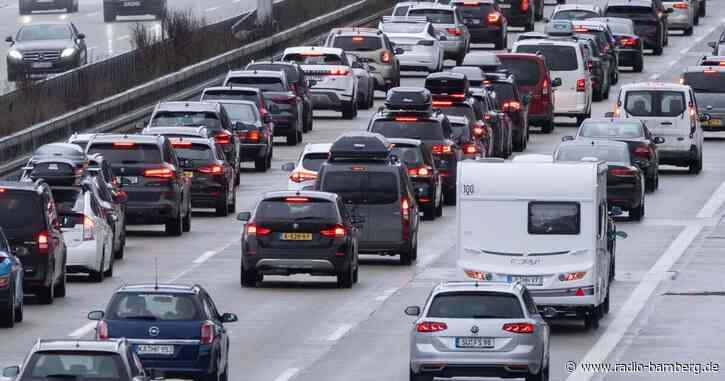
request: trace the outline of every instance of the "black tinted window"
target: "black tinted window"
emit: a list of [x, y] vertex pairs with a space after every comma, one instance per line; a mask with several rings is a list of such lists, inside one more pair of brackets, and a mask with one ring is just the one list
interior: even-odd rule
[[503, 103], [507, 101], [515, 99], [515, 93], [513, 84], [500, 82], [496, 82], [492, 84], [494, 89], [495, 97], [498, 103], [499, 108], [501, 108]]
[[409, 168], [415, 168], [424, 165], [424, 159], [421, 151], [419, 147], [411, 146], [404, 146], [396, 145], [393, 149], [391, 154], [397, 157], [399, 161], [405, 164]]
[[685, 110], [685, 97], [682, 91], [641, 90], [643, 91], [630, 91], [626, 92], [625, 107], [626, 112], [634, 116], [647, 117], [651, 116], [672, 117], [681, 115]]
[[395, 175], [391, 173], [385, 172], [349, 171], [351, 172], [329, 172], [325, 175], [321, 190], [327, 192], [335, 193], [342, 197], [346, 203], [361, 204], [389, 204], [397, 201], [399, 193]]
[[171, 321], [194, 320], [199, 320], [202, 316], [194, 300], [192, 295], [179, 293], [134, 293], [122, 292], [116, 294], [113, 298], [107, 312], [108, 319], [113, 320], [146, 320], [151, 321], [160, 320]]
[[363, 36], [338, 36], [334, 38], [333, 47], [342, 49], [346, 51], [373, 51], [382, 49], [382, 42], [381, 37]]
[[228, 103], [220, 102], [224, 107], [230, 119], [235, 122], [240, 121], [249, 123], [253, 123], [259, 120], [259, 116], [256, 109], [256, 106], [248, 104]]
[[629, 15], [650, 15], [653, 13], [651, 7], [633, 6], [612, 6], [607, 8], [606, 12], [606, 16], [619, 17], [625, 17]]
[[606, 122], [584, 122], [580, 128], [579, 136], [583, 137], [600, 138], [639, 138], [644, 136], [644, 131], [639, 123], [625, 122], [612, 123]]
[[465, 117], [472, 121], [476, 120], [475, 114], [473, 108], [467, 105], [456, 105], [458, 106], [440, 108], [444, 114], [448, 116], [452, 116]]
[[408, 13], [408, 15], [413, 16], [424, 16], [428, 17], [429, 21], [434, 24], [454, 24], [454, 12], [447, 10], [425, 9], [411, 9]]
[[88, 150], [88, 154], [100, 154], [110, 163], [124, 164], [143, 163], [162, 163], [161, 154], [158, 146], [147, 144], [129, 144], [119, 143], [115, 145], [112, 143], [93, 144]]
[[528, 210], [528, 233], [534, 235], [534, 234], [545, 235], [578, 235], [580, 231], [580, 208], [579, 203], [573, 202], [530, 202]]
[[202, 100], [233, 100], [250, 101], [256, 104], [259, 99], [259, 94], [249, 92], [245, 93], [237, 91], [209, 91], [204, 94]]
[[72, 212], [83, 213], [84, 209], [84, 195], [80, 188], [54, 188], [51, 190], [56, 207], [56, 208], [60, 214]]
[[310, 153], [303, 156], [302, 162], [302, 167], [308, 170], [318, 172], [323, 164], [327, 161], [329, 154], [327, 153]]
[[346, 203], [359, 204], [363, 204], [363, 190], [366, 180], [366, 176], [364, 173], [360, 173], [341, 171], [332, 171], [325, 174], [320, 190], [327, 192], [338, 194]]
[[452, 134], [454, 138], [464, 138], [466, 139], [471, 137], [469, 126], [466, 124], [451, 124], [452, 128]]
[[526, 86], [533, 86], [539, 83], [541, 73], [537, 61], [530, 59], [523, 59], [500, 57], [503, 67], [504, 67], [514, 74], [517, 83]]
[[299, 79], [299, 74], [295, 67], [289, 65], [279, 64], [263, 64], [253, 64], [248, 66], [246, 70], [260, 70], [277, 71], [281, 71], [285, 72], [288, 81], [293, 82], [297, 82]]
[[31, 192], [12, 191], [6, 190], [0, 193], [0, 227], [7, 229], [28, 228], [41, 226], [44, 224], [43, 213], [38, 197]]
[[176, 146], [174, 147], [176, 154], [179, 159], [191, 160], [193, 164], [201, 164], [208, 163], [214, 161], [214, 153], [210, 147], [206, 145], [197, 144], [199, 145], [193, 145], [190, 147], [186, 147]]
[[477, 5], [459, 5], [458, 8], [463, 18], [466, 23], [472, 22], [475, 24], [483, 24], [488, 14], [496, 11], [493, 6], [494, 5], [481, 3]]
[[308, 199], [304, 202], [288, 202], [283, 198], [265, 200], [261, 202], [255, 214], [255, 220], [260, 223], [269, 222], [294, 221], [303, 219], [308, 220], [320, 220], [324, 222], [336, 223], [338, 218], [336, 204], [328, 200], [312, 199]]
[[257, 76], [253, 77], [230, 77], [226, 84], [238, 85], [257, 88], [263, 91], [272, 91], [281, 92], [286, 91], [285, 87], [280, 78], [274, 77], [261, 77]]
[[304, 65], [340, 65], [344, 63], [341, 57], [335, 54], [301, 54], [296, 53], [292, 54], [288, 54], [283, 57], [283, 60], [288, 61], [292, 61]]
[[114, 353], [83, 351], [43, 351], [34, 353], [30, 360], [22, 377], [23, 381], [27, 379], [36, 380], [59, 379], [68, 380], [128, 380], [129, 377], [119, 355]]
[[706, 69], [700, 72], [688, 72], [683, 75], [684, 84], [691, 86], [693, 91], [707, 93], [707, 92], [714, 93], [725, 93], [725, 73], [715, 70], [709, 71]]
[[379, 133], [388, 138], [407, 138], [423, 140], [443, 140], [444, 138], [442, 127], [439, 122], [435, 121], [402, 122], [398, 122], [389, 120], [379, 120], [374, 122], [370, 132]]
[[529, 45], [521, 45], [516, 48], [516, 53], [535, 53], [540, 52], [545, 58], [549, 70], [554, 71], [570, 71], [577, 70], [578, 64], [575, 48], [571, 46], [560, 46], [554, 45], [533, 44]]
[[459, 293], [444, 293], [436, 295], [431, 303], [427, 316], [431, 318], [488, 319], [519, 319], [524, 317], [523, 311], [519, 300], [515, 295], [500, 293], [486, 293], [463, 292]]
[[586, 10], [563, 10], [556, 13], [551, 19], [576, 20], [583, 20], [594, 17], [598, 17], [599, 15], [593, 12]]
[[386, 172], [370, 172], [368, 175], [368, 182], [366, 191], [367, 195], [367, 204], [388, 204], [397, 202], [399, 194], [396, 178], [394, 174]]
[[203, 126], [212, 129], [221, 129], [221, 122], [217, 114], [212, 112], [197, 112], [175, 111], [160, 111], [154, 115], [151, 121], [151, 126], [156, 126], [173, 127], [177, 126], [192, 127], [196, 127]]
[[60, 24], [38, 24], [34, 25], [29, 25], [24, 27], [18, 32], [17, 39], [19, 41], [28, 41], [51, 40], [64, 40], [71, 39], [72, 36], [70, 27], [68, 25]]

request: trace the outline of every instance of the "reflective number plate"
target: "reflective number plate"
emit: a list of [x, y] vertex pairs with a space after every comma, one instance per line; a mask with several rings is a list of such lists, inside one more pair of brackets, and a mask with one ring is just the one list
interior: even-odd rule
[[121, 176], [120, 179], [121, 184], [126, 185], [133, 185], [138, 183], [138, 177], [134, 176]]
[[511, 4], [499, 3], [499, 7], [502, 8], [511, 8]]
[[704, 125], [709, 126], [718, 126], [716, 127], [722, 126], [722, 120], [720, 119], [711, 119], [711, 120], [704, 122], [703, 121]]
[[456, 348], [494, 348], [494, 341], [492, 338], [476, 337], [457, 337], [456, 340]]
[[36, 62], [31, 64], [32, 68], [40, 69], [47, 68], [52, 68], [53, 64], [50, 62]]
[[184, 174], [184, 176], [189, 178], [193, 178], [194, 173], [190, 171], [185, 171]]
[[312, 234], [310, 233], [282, 233], [281, 235], [281, 239], [283, 240], [298, 241], [308, 241], [312, 240]]
[[174, 345], [138, 345], [136, 349], [137, 354], [142, 355], [174, 355]]
[[128, 2], [124, 2], [123, 5], [125, 7], [138, 7], [142, 4], [141, 3], [140, 1], [126, 1]]
[[518, 281], [522, 283], [523, 285], [528, 286], [543, 286], [543, 277], [539, 276], [508, 276], [508, 282], [510, 283]]
[[466, 24], [475, 25], [480, 25], [481, 23], [481, 19], [474, 19], [470, 18], [472, 19], [464, 19], [464, 23]]

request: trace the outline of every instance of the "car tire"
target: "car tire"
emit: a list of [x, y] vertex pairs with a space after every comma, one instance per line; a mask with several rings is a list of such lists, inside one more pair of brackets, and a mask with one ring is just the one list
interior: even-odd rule
[[353, 271], [353, 283], [356, 284], [358, 283], [359, 277], [359, 264], [356, 264]]
[[663, 44], [659, 44], [653, 48], [653, 54], [657, 56], [658, 56], [662, 55], [663, 51]]
[[693, 33], [693, 27], [691, 26], [687, 28], [682, 32], [684, 32], [684, 36], [691, 36]]
[[615, 68], [615, 69], [611, 77], [611, 85], [615, 85], [618, 83], [619, 77], [619, 73], [618, 68]]
[[431, 221], [435, 220], [437, 212], [436, 213], [436, 208], [434, 204], [430, 204], [423, 207], [423, 214], [422, 219], [424, 220]]
[[353, 267], [355, 266], [351, 263], [346, 269], [341, 272], [337, 274], [337, 284], [338, 288], [352, 288], [353, 282], [353, 275], [354, 271]]
[[610, 310], [610, 291], [608, 287], [607, 291], [607, 295], [602, 305], [602, 311], [604, 315], [608, 314]]
[[236, 196], [237, 188], [236, 186], [234, 187], [233, 196], [231, 200], [231, 203], [228, 204], [228, 212], [232, 214], [236, 212]]
[[693, 23], [695, 26], [699, 25], [699, 20], [700, 22], [699, 17], [701, 16], [697, 15], [696, 15], [693, 21]]
[[439, 202], [438, 206], [436, 208], [436, 217], [442, 217], [443, 213], [443, 202], [442, 198]]
[[181, 236], [183, 231], [182, 222], [181, 209], [180, 207], [176, 217], [170, 220], [165, 223], [165, 232], [167, 236]]
[[658, 185], [658, 174], [655, 170], [655, 174], [651, 176], [652, 177], [646, 179], [645, 188], [647, 192], [653, 192], [657, 189]]
[[549, 366], [548, 361], [545, 365], [542, 359], [542, 364], [540, 369], [538, 373], [534, 374], [528, 374], [525, 376], [525, 380], [528, 381], [548, 381], [549, 379]]
[[229, 200], [228, 191], [226, 188], [223, 193], [224, 193], [224, 195], [221, 200], [218, 200], [216, 205], [215, 208], [215, 215], [218, 217], [224, 217], [228, 216], [229, 211], [228, 208]]
[[112, 278], [114, 275], [114, 266], [115, 262], [113, 256], [111, 256], [110, 262], [108, 270], [106, 270], [104, 274], [106, 278]]
[[15, 307], [15, 322], [18, 323], [22, 322], [24, 318], [24, 312], [23, 314], [24, 306], [24, 301], [21, 301], [21, 303]]
[[698, 11], [698, 16], [701, 17], [705, 17], [706, 15], [706, 2], [701, 2]]
[[104, 267], [105, 265], [105, 252], [101, 260], [101, 263], [98, 271], [93, 271], [92, 269], [89, 273], [89, 280], [94, 283], [102, 283], [105, 277]]
[[698, 174], [701, 172], [702, 168], [702, 153], [696, 150], [698, 149], [694, 148], [692, 149], [695, 151], [695, 155], [697, 155], [697, 159], [691, 161], [689, 165], [689, 173], [694, 174]]
[[36, 294], [39, 304], [50, 305], [48, 304], [53, 304], [55, 297], [55, 274], [51, 274], [51, 285], [43, 287], [37, 290]]
[[542, 132], [548, 134], [552, 133], [554, 130], [555, 124], [553, 120], [553, 119], [549, 120], [544, 121], [544, 125], [542, 127]]
[[345, 119], [350, 120], [354, 119], [357, 115], [357, 102], [355, 101], [350, 101], [352, 102], [347, 102], [343, 104], [342, 116], [344, 120]]
[[258, 281], [260, 281], [260, 274], [254, 269], [245, 270], [242, 264], [240, 271], [240, 282], [242, 287], [255, 287]]
[[633, 65], [633, 71], [637, 73], [639, 73], [643, 71], [643, 68], [644, 64], [642, 55], [640, 55]]
[[645, 213], [645, 204], [643, 199], [639, 207], [635, 208], [634, 208], [629, 211], [630, 219], [634, 221], [641, 221]]
[[434, 378], [433, 375], [419, 373], [415, 373], [412, 369], [410, 369], [409, 374], [409, 381], [433, 381]]
[[589, 310], [584, 317], [585, 329], [590, 330], [598, 330], [600, 323], [600, 311], [601, 305]]
[[445, 204], [451, 206], [456, 205], [456, 197], [457, 195], [455, 187], [454, 189], [446, 190], [444, 194], [444, 200]]
[[254, 164], [256, 173], [257, 172], [266, 172], [267, 168], [268, 159], [266, 155], [263, 157], [259, 157], [255, 158], [255, 162]]
[[535, 23], [533, 15], [532, 15], [531, 19], [524, 27], [525, 32], [530, 32], [534, 31], [535, 25]]
[[115, 11], [112, 7], [103, 5], [105, 6], [103, 8], [104, 22], [108, 23], [111, 22], [115, 22], [117, 16]]
[[502, 50], [506, 48], [506, 37], [505, 33], [502, 32], [499, 38], [495, 43], [494, 46], [496, 50]]
[[16, 312], [15, 299], [13, 295], [11, 295], [10, 299], [0, 312], [0, 326], [8, 328], [13, 328], [16, 321], [16, 317], [15, 314]]
[[187, 208], [187, 213], [183, 219], [182, 220], [182, 232], [189, 232], [191, 229], [191, 218], [192, 210], [190, 202]]
[[25, 4], [25, 2], [21, 0], [19, 3], [19, 14], [22, 15], [27, 15], [31, 13], [31, 11], [27, 4]]
[[286, 144], [289, 146], [296, 146], [299, 142], [298, 135], [296, 129], [293, 130], [287, 134], [286, 139]]

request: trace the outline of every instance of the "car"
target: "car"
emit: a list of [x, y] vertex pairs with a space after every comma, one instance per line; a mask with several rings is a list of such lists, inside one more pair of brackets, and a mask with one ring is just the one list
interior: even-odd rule
[[473, 51], [468, 53], [464, 59], [462, 65], [465, 66], [472, 66], [480, 68], [484, 73], [488, 73], [497, 72], [502, 69], [502, 64], [496, 53], [489, 52], [477, 51]]
[[291, 162], [283, 165], [282, 169], [290, 173], [287, 190], [310, 190], [314, 189], [315, 184], [319, 170], [329, 157], [329, 151], [332, 143], [308, 143], [305, 146], [296, 163]]
[[117, 0], [103, 0], [103, 20], [107, 23], [116, 21], [117, 16], [128, 16], [153, 15], [158, 20], [162, 20], [167, 11], [167, 0], [139, 0], [135, 1]]
[[703, 55], [698, 59], [697, 66], [725, 66], [725, 56], [709, 55], [704, 54], [706, 55]]
[[608, 166], [606, 187], [607, 191], [607, 205], [611, 207], [616, 206], [628, 211], [631, 220], [640, 221], [645, 213], [645, 176], [642, 170], [634, 163], [629, 154], [629, 150], [626, 143], [615, 141], [582, 138], [574, 140], [562, 142], [554, 152], [554, 161], [576, 161], [596, 159], [606, 161]]
[[405, 166], [399, 162], [391, 162], [390, 157], [392, 146], [381, 134], [365, 132], [350, 132], [340, 136], [331, 146], [329, 158], [320, 169], [314, 190], [338, 194], [347, 206], [349, 214], [362, 224], [358, 235], [358, 253], [392, 256], [399, 255], [401, 265], [409, 266], [417, 259], [418, 249], [419, 209], [416, 199], [416, 194]]
[[675, 1], [662, 1], [662, 4], [668, 12], [669, 14], [667, 18], [668, 30], [683, 30], [683, 35], [688, 36], [692, 35], [694, 30], [695, 25], [699, 24], [699, 17], [696, 0], [679, 0]]
[[17, 256], [15, 256], [11, 247], [7, 240], [2, 228], [0, 228], [0, 325], [7, 327], [13, 327], [15, 323], [22, 322], [23, 318], [24, 295], [23, 290], [23, 278], [24, 272], [22, 263]]
[[356, 28], [333, 28], [325, 40], [324, 46], [344, 49], [345, 53], [357, 55], [362, 63], [367, 63], [375, 69], [371, 72], [375, 80], [375, 90], [386, 91], [393, 87], [400, 86], [400, 71], [401, 65], [397, 55], [405, 53], [403, 48], [396, 46], [386, 33], [379, 29], [354, 27]]
[[263, 280], [265, 275], [278, 275], [307, 274], [321, 276], [335, 276], [339, 288], [351, 288], [358, 280], [359, 265], [358, 252], [358, 229], [361, 219], [350, 215], [341, 197], [332, 193], [309, 191], [275, 191], [262, 194], [252, 214], [249, 212], [239, 213], [238, 220], [245, 222], [242, 238], [241, 261], [241, 283], [243, 287], [252, 287]]
[[575, 38], [585, 47], [586, 51], [589, 72], [592, 85], [592, 101], [599, 101], [608, 99], [612, 84], [610, 74], [610, 62], [603, 50], [601, 50], [594, 36], [583, 34], [577, 34]]
[[530, 125], [540, 126], [543, 133], [551, 133], [555, 126], [554, 119], [555, 89], [561, 85], [561, 79], [551, 78], [547, 64], [543, 55], [527, 53], [499, 53], [497, 55], [503, 67], [515, 76], [518, 93], [531, 95], [528, 107], [528, 120]]
[[528, 106], [530, 102], [530, 94], [519, 94], [517, 83], [514, 76], [505, 74], [487, 74], [484, 84], [492, 90], [495, 97], [496, 105], [496, 109], [505, 113], [509, 116], [511, 125], [513, 148], [516, 151], [522, 151], [527, 148], [529, 137]]
[[471, 37], [471, 43], [477, 44], [490, 43], [494, 44], [495, 49], [503, 49], [507, 47], [508, 21], [501, 10], [497, 1], [493, 0], [479, 0], [475, 1], [461, 0], [454, 0], [449, 3], [455, 5], [463, 18], [463, 22], [469, 30]]
[[609, 0], [606, 5], [604, 12], [604, 17], [614, 17], [631, 19], [634, 23], [634, 28], [636, 33], [640, 38], [643, 43], [645, 49], [652, 49], [655, 55], [661, 55], [663, 51], [663, 47], [667, 45], [668, 39], [667, 11], [660, 0]]
[[88, 144], [87, 154], [99, 154], [110, 163], [114, 175], [127, 195], [126, 220], [127, 225], [143, 225], [164, 224], [167, 236], [179, 236], [191, 230], [191, 179], [184, 175], [175, 152], [168, 138], [161, 136], [114, 134], [96, 135]]
[[445, 115], [449, 117], [454, 116], [461, 116], [466, 118], [470, 123], [471, 130], [485, 127], [484, 121], [483, 105], [478, 102], [474, 97], [470, 96], [470, 82], [465, 74], [451, 71], [435, 73], [426, 76], [424, 87], [432, 93], [432, 107], [440, 111]]
[[302, 141], [304, 125], [303, 114], [303, 102], [290, 86], [285, 71], [254, 70], [250, 71], [230, 71], [223, 82], [223, 86], [257, 87], [261, 92], [270, 113], [274, 124], [274, 136], [285, 136], [287, 145], [293, 146]]
[[699, 0], [698, 3], [698, 15], [701, 17], [705, 17], [706, 15], [706, 0]]
[[618, 84], [618, 45], [613, 33], [606, 22], [602, 21], [588, 20], [576, 20], [571, 22], [574, 28], [574, 32], [576, 36], [593, 36], [597, 47], [600, 53], [598, 57], [603, 62], [602, 65], [606, 70], [605, 71], [609, 76], [609, 83]]
[[234, 213], [236, 209], [237, 174], [233, 165], [227, 160], [222, 147], [212, 139], [196, 138], [171, 138], [170, 140], [185, 176], [191, 179], [191, 208], [214, 208], [217, 216], [224, 217], [230, 213]]
[[[311, 131], [313, 127], [313, 105], [309, 87], [309, 82], [302, 68], [299, 64], [292, 62], [270, 61], [253, 61], [246, 66], [245, 70], [280, 71], [284, 71], [293, 91], [295, 92], [302, 102], [303, 108], [303, 132]], [[264, 106], [257, 104], [257, 107], [263, 110]], [[209, 93], [204, 95], [210, 95]]]
[[585, 120], [579, 128], [575, 136], [564, 136], [563, 140], [581, 139], [612, 140], [623, 142], [628, 145], [631, 161], [641, 169], [645, 178], [645, 191], [655, 191], [659, 184], [659, 157], [657, 145], [664, 143], [665, 139], [659, 136], [654, 136], [643, 122], [637, 119], [595, 118]]
[[244, 87], [229, 85], [228, 86], [210, 87], [204, 89], [200, 97], [199, 101], [228, 100], [252, 101], [256, 105], [264, 122], [273, 125], [273, 119], [268, 109], [268, 105], [260, 88], [250, 87]]
[[13, 82], [31, 79], [41, 79], [49, 75], [61, 73], [85, 65], [88, 59], [85, 35], [79, 31], [74, 23], [69, 21], [45, 21], [29, 23], [22, 25], [14, 37], [7, 37], [6, 40], [10, 45], [7, 55], [7, 80]]
[[205, 138], [214, 139], [215, 133], [206, 127], [162, 127], [155, 126], [151, 127], [145, 127], [140, 132], [141, 135], [149, 135], [164, 136], [168, 138]]
[[[681, 76], [680, 83], [691, 87], [694, 94], [697, 106], [703, 109], [708, 115], [707, 120], [701, 122], [702, 130], [708, 132], [718, 132], [725, 131], [725, 106], [722, 102], [725, 90], [722, 86], [725, 79], [725, 66], [707, 66], [689, 67], [684, 70]], [[708, 58], [710, 61], [716, 57]]]
[[360, 72], [353, 69], [361, 69], [358, 64], [353, 65], [352, 61], [342, 49], [325, 47], [304, 46], [298, 47], [286, 48], [280, 59], [299, 63], [312, 82], [311, 91], [314, 109], [341, 111], [344, 119], [354, 119], [357, 115], [359, 98], [364, 96], [361, 92], [359, 85]]
[[658, 145], [659, 161], [662, 164], [688, 167], [690, 173], [697, 174], [702, 170], [703, 133], [700, 123], [709, 119], [709, 115], [704, 112], [701, 116], [692, 88], [686, 85], [658, 82], [643, 82], [623, 85], [620, 89], [615, 109], [611, 116], [618, 118], [633, 118], [642, 120], [653, 134], [663, 137], [666, 141]]
[[273, 143], [274, 129], [273, 123], [265, 123], [255, 103], [247, 101], [225, 100], [217, 101], [222, 104], [229, 115], [233, 125], [233, 130], [240, 141], [240, 162], [253, 161], [255, 171], [260, 172], [264, 172], [271, 168], [274, 147]]
[[79, 0], [51, 0], [47, 1], [39, 0], [19, 0], [18, 3], [19, 15], [28, 15], [35, 11], [43, 11], [64, 9], [68, 13], [73, 13], [78, 12], [79, 6]]
[[160, 373], [169, 378], [216, 380], [227, 379], [228, 371], [230, 343], [225, 324], [238, 321], [237, 315], [230, 313], [220, 313], [208, 292], [201, 285], [165, 284], [154, 283], [126, 285], [116, 289], [104, 311], [89, 311], [88, 319], [96, 322], [96, 339], [102, 342], [125, 337], [145, 370]]
[[512, 128], [512, 122], [510, 117], [505, 113], [499, 110], [498, 102], [496, 101], [495, 94], [491, 88], [481, 88], [473, 87], [471, 90], [471, 96], [475, 99], [483, 106], [484, 118], [484, 124], [486, 127], [483, 132], [489, 135], [488, 138], [490, 145], [489, 151], [493, 157], [508, 158], [513, 151]]
[[409, 381], [429, 381], [436, 377], [489, 377], [522, 378], [529, 380], [548, 380], [550, 368], [550, 329], [537, 308], [528, 290], [520, 283], [485, 283], [461, 281], [457, 282], [443, 282], [432, 289], [423, 307], [416, 306], [406, 307], [405, 314], [416, 318], [410, 333], [409, 346]]
[[8, 377], [16, 381], [29, 381], [41, 378], [52, 379], [110, 379], [118, 381], [148, 381], [152, 379], [142, 366], [130, 343], [126, 339], [102, 341], [75, 339], [38, 339], [31, 348], [22, 365], [9, 366], [3, 369], [3, 376]]
[[424, 2], [420, 2], [409, 7], [407, 16], [427, 17], [432, 26], [440, 35], [446, 38], [439, 40], [444, 52], [444, 59], [450, 59], [455, 60], [458, 67], [462, 64], [463, 59], [470, 49], [471, 37], [470, 32], [464, 23], [462, 15], [456, 6]]
[[96, 135], [97, 134], [91, 133], [73, 133], [67, 140], [66, 142], [69, 143], [78, 145], [82, 149], [85, 151], [88, 142], [92, 137]]
[[619, 66], [631, 66], [634, 72], [641, 72], [644, 66], [643, 49], [643, 43], [639, 36], [635, 33], [635, 25], [633, 21], [627, 18], [615, 17], [603, 17], [599, 18], [591, 18], [590, 21], [598, 21], [605, 22], [609, 28], [616, 41], [617, 49], [617, 62]]
[[393, 146], [391, 153], [395, 157], [406, 166], [410, 180], [416, 192], [416, 196], [418, 204], [422, 212], [422, 218], [425, 220], [432, 220], [443, 215], [443, 207], [442, 178], [434, 159], [430, 151], [422, 141], [414, 139], [403, 139], [389, 138], [388, 140]]
[[375, 84], [375, 78], [373, 73], [376, 69], [372, 66], [359, 57], [357, 54], [351, 53], [346, 53], [349, 61], [358, 83], [358, 109], [369, 109], [374, 106]]
[[595, 4], [561, 4], [556, 6], [549, 17], [550, 20], [585, 20], [595, 17], [599, 17], [603, 14], [601, 8]]
[[56, 297], [66, 297], [66, 272], [67, 250], [59, 223], [57, 211], [49, 185], [42, 181], [24, 182], [0, 181], [0, 225], [13, 252], [23, 264], [23, 289], [25, 293], [35, 295], [40, 304], [52, 304]]
[[523, 27], [525, 31], [533, 31], [534, 29], [535, 21], [543, 19], [543, 1], [531, 0], [503, 0], [498, 2], [499, 8], [502, 9], [504, 17], [508, 20], [509, 26]]
[[712, 55], [715, 56], [725, 56], [725, 32], [722, 32], [719, 37], [717, 41], [712, 41], [707, 43], [708, 46], [713, 49]]
[[444, 58], [442, 40], [448, 38], [436, 31], [426, 17], [384, 16], [379, 28], [387, 36], [397, 49], [402, 49], [401, 53], [395, 53], [400, 65], [400, 70], [437, 72], [443, 70]]
[[464, 116], [448, 116], [452, 129], [452, 137], [461, 147], [464, 160], [474, 160], [488, 156], [486, 148], [480, 140], [478, 140], [474, 134], [474, 125], [471, 120]]
[[90, 189], [94, 194], [109, 223], [112, 227], [114, 235], [113, 247], [115, 260], [119, 260], [123, 259], [125, 250], [126, 240], [126, 208], [127, 196], [120, 184], [113, 175], [113, 171], [109, 162], [99, 155], [90, 155], [88, 167], [85, 172], [82, 181], [87, 181], [91, 183]]
[[22, 169], [20, 176], [20, 181], [34, 181], [39, 178], [43, 178], [47, 181], [56, 179], [73, 184], [78, 184], [89, 164], [89, 160], [83, 149], [74, 144], [66, 143], [50, 143], [40, 146], [34, 153]]

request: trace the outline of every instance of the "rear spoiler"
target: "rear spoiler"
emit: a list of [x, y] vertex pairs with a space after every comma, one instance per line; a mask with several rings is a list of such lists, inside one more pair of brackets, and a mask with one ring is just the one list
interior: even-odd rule
[[382, 23], [425, 23], [430, 22], [429, 18], [426, 16], [382, 16]]

